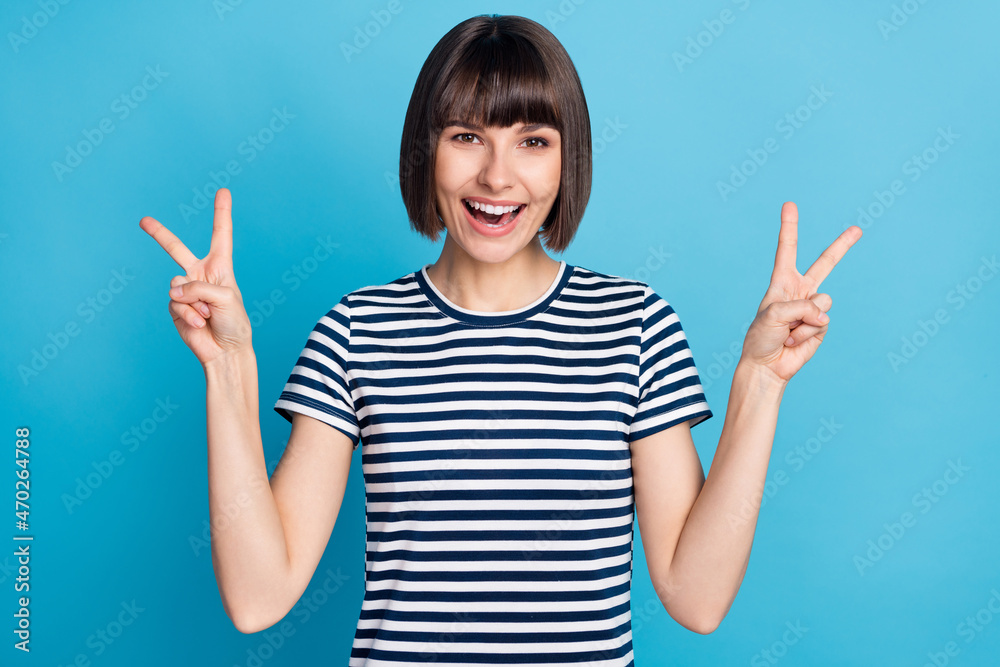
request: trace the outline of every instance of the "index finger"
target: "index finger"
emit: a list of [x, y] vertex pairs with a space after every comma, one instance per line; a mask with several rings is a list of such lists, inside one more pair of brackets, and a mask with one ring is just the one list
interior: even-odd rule
[[804, 276], [813, 280], [816, 288], [827, 277], [834, 267], [846, 253], [861, 237], [863, 233], [860, 227], [852, 225], [839, 236], [820, 256], [811, 266]]
[[225, 188], [221, 188], [216, 192], [214, 210], [213, 231], [210, 248], [211, 253], [232, 257], [232, 220], [231, 213], [232, 205], [231, 192]]
[[164, 250], [187, 272], [200, 260], [171, 232], [163, 225], [150, 216], [145, 216], [140, 221], [140, 227], [155, 239]]

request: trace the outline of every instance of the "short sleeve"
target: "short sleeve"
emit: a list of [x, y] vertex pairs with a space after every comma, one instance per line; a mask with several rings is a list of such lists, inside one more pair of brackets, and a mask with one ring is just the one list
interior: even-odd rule
[[713, 416], [706, 399], [688, 343], [677, 314], [667, 302], [648, 286], [645, 286], [642, 331], [640, 345], [638, 407], [630, 426], [629, 441], [632, 442], [688, 420], [690, 428]]
[[350, 307], [347, 294], [336, 305], [320, 318], [310, 334], [302, 351], [274, 407], [275, 411], [291, 423], [293, 412], [305, 414], [332, 426], [350, 437], [354, 448], [358, 446], [360, 439], [360, 429], [351, 395], [349, 371], [351, 336]]

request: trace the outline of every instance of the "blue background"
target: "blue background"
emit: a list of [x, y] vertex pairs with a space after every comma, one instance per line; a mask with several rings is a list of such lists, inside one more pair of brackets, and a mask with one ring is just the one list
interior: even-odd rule
[[[341, 50], [388, 2], [69, 2], [18, 0], [0, 8], [0, 128], [0, 247], [3, 392], [0, 426], [6, 453], [0, 505], [12, 510], [14, 428], [31, 426], [32, 654], [13, 650], [13, 544], [0, 550], [2, 664], [70, 664], [81, 654], [95, 665], [252, 665], [254, 652], [268, 665], [346, 664], [363, 593], [364, 493], [358, 454], [334, 534], [305, 597], [323, 603], [287, 616], [295, 631], [275, 652], [264, 649], [267, 633], [241, 635], [223, 613], [207, 545], [197, 545], [208, 518], [203, 372], [176, 332], [167, 309], [169, 281], [180, 269], [137, 224], [145, 214], [161, 220], [200, 257], [209, 249], [211, 206], [183, 215], [231, 159], [242, 169], [233, 179], [235, 275], [255, 323], [263, 439], [270, 473], [283, 451], [290, 426], [271, 409], [315, 321], [347, 291], [392, 280], [437, 258], [440, 248], [410, 231], [395, 181], [402, 119], [421, 63], [439, 38], [459, 21], [481, 13], [522, 14], [550, 28], [573, 57], [587, 94], [595, 141], [594, 191], [576, 240], [557, 260], [649, 282], [679, 312], [716, 417], [692, 432], [707, 472], [723, 425], [736, 350], [769, 282], [783, 201], [796, 201], [800, 214], [798, 267], [801, 272], [865, 209], [864, 235], [821, 287], [834, 300], [828, 339], [785, 392], [750, 565], [738, 597], [718, 631], [704, 637], [678, 626], [657, 602], [636, 540], [633, 591], [634, 648], [637, 665], [922, 665], [933, 652], [955, 665], [986, 665], [1000, 650], [1000, 592], [997, 443], [999, 280], [987, 262], [1000, 251], [996, 167], [999, 150], [996, 3], [690, 1], [686, 2], [408, 2], [349, 60]], [[267, 126], [276, 108], [295, 117], [253, 158], [240, 144]], [[53, 168], [103, 122], [114, 127], [71, 171]], [[298, 284], [286, 277], [329, 235], [335, 253]], [[121, 461], [80, 503], [65, 504], [116, 449]], [[110, 645], [97, 638], [132, 600], [141, 611]], [[770, 138], [778, 147], [760, 167], [742, 164]], [[342, 585], [328, 600], [317, 592], [339, 568]], [[50, 357], [36, 375], [21, 373], [46, 346]], [[888, 530], [906, 511], [916, 521], [895, 537]], [[161, 423], [153, 420], [158, 401], [175, 406]], [[870, 542], [888, 547], [866, 567]], [[960, 477], [944, 476], [951, 461], [967, 468]], [[142, 91], [148, 67], [164, 75]], [[114, 101], [136, 89], [133, 110]], [[813, 447], [809, 460], [796, 458], [795, 447]], [[924, 154], [926, 170], [914, 170], [912, 158]], [[8, 513], [3, 534], [18, 534]], [[778, 124], [798, 112], [799, 127]], [[57, 342], [68, 323], [78, 334]], [[112, 271], [133, 277], [121, 288]], [[831, 439], [822, 419], [839, 424]], [[740, 184], [723, 196], [718, 183]], [[279, 289], [283, 303], [264, 303]]]

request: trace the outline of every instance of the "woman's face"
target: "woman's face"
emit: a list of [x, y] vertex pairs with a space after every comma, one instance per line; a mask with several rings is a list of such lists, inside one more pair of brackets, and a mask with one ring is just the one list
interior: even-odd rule
[[[448, 238], [476, 260], [492, 263], [505, 261], [537, 240], [537, 232], [547, 217], [558, 194], [561, 174], [561, 137], [557, 129], [547, 124], [518, 125], [502, 128], [485, 128], [459, 123], [447, 126], [438, 138], [435, 167], [435, 185], [437, 206], [448, 233]], [[494, 213], [472, 209], [473, 203], [495, 205]], [[521, 207], [511, 212], [506, 211], [516, 206]]]

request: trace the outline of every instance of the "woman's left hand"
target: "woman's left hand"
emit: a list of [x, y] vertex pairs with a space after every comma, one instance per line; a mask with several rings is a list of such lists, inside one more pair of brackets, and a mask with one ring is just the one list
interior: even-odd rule
[[822, 282], [854, 243], [862, 237], [862, 230], [856, 226], [849, 227], [821, 254], [804, 275], [799, 274], [796, 267], [798, 212], [794, 202], [785, 202], [782, 208], [780, 230], [774, 268], [768, 288], [745, 338], [740, 362], [754, 365], [772, 374], [779, 382], [786, 383], [813, 355], [823, 340], [829, 325], [829, 319], [825, 312], [833, 305], [829, 295], [817, 291]]

